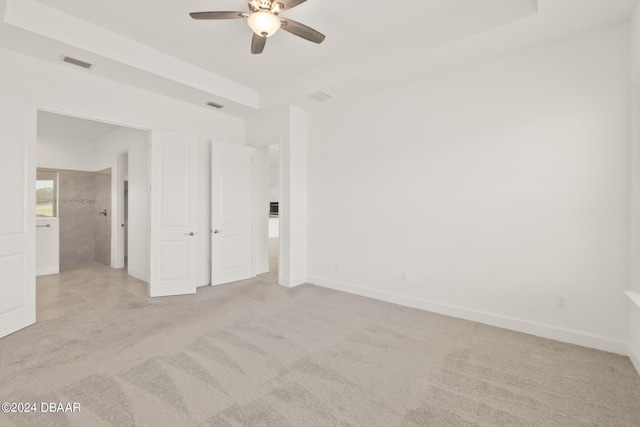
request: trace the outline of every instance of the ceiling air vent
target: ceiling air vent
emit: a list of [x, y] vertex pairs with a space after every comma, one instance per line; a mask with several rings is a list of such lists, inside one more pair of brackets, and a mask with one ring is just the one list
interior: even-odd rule
[[323, 102], [329, 100], [333, 98], [333, 96], [325, 92], [321, 91], [310, 95], [308, 96], [318, 102]]
[[90, 69], [92, 66], [92, 64], [87, 62], [76, 59], [71, 57], [65, 56], [61, 59], [65, 62], [81, 67], [86, 69]]
[[214, 108], [219, 109], [223, 108], [224, 106], [220, 104], [213, 102], [209, 102], [205, 105], [207, 105]]

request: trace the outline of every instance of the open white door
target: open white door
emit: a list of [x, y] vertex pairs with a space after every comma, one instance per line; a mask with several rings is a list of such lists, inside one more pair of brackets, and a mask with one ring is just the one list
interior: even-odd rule
[[252, 238], [251, 215], [252, 192], [251, 188], [252, 180], [252, 148], [245, 146], [224, 143], [214, 142], [212, 148], [212, 285], [216, 285], [246, 279], [253, 276], [252, 255]]
[[0, 100], [0, 194], [2, 198], [2, 208], [0, 208], [0, 338], [32, 324], [36, 322], [35, 275], [35, 186], [36, 111], [34, 107], [6, 100]]
[[152, 131], [150, 151], [150, 223], [151, 227], [150, 246], [150, 269], [149, 292], [152, 297], [195, 293], [196, 259], [196, 242], [198, 232], [196, 228], [197, 212], [196, 187], [197, 179], [197, 140], [195, 135], [175, 132]]

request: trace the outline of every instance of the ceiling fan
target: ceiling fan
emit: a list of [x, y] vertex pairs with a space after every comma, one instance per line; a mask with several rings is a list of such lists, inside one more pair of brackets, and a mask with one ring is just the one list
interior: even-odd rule
[[290, 33], [318, 44], [324, 40], [325, 36], [319, 32], [305, 25], [289, 19], [280, 17], [279, 14], [288, 10], [306, 1], [307, 0], [248, 0], [249, 13], [243, 12], [220, 11], [204, 12], [194, 12], [189, 14], [193, 19], [204, 20], [238, 19], [246, 18], [249, 26], [254, 32], [251, 45], [251, 54], [261, 54], [266, 44], [266, 39], [274, 34], [281, 28]]

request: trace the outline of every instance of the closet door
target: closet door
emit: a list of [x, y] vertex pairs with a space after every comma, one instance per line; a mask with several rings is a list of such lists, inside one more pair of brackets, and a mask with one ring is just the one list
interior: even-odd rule
[[152, 131], [150, 151], [150, 206], [151, 210], [150, 215], [151, 226], [150, 235], [150, 270], [149, 293], [153, 297], [195, 293], [196, 259], [197, 240], [203, 236], [197, 228], [197, 201], [196, 197], [197, 173], [197, 139], [195, 135], [186, 133], [162, 131]]
[[212, 146], [212, 262], [212, 286], [246, 279], [253, 276], [252, 244], [252, 220], [251, 216], [252, 198], [252, 157], [253, 149], [249, 147], [219, 142], [214, 142]]
[[35, 207], [36, 107], [0, 98], [0, 196], [2, 200], [0, 211], [0, 338], [35, 323], [36, 318], [35, 313], [36, 304], [35, 295]]

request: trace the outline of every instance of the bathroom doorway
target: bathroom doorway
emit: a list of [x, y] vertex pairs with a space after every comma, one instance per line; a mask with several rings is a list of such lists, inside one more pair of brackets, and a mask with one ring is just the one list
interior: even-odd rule
[[[57, 208], [56, 217], [43, 217], [50, 211], [38, 213], [36, 238], [36, 265], [37, 275], [55, 274], [62, 271], [97, 263], [124, 270], [130, 275], [146, 282], [149, 274], [149, 206], [148, 157], [149, 132], [107, 123], [43, 111], [38, 111], [37, 151], [37, 169], [54, 172], [58, 180], [56, 184], [57, 200], [48, 204]], [[59, 271], [53, 268], [53, 264], [61, 266]]]

